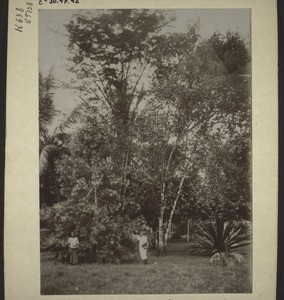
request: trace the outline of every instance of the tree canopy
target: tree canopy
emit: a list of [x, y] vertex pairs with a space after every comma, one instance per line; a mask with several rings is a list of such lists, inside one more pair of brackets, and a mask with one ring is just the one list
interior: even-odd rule
[[[131, 234], [145, 226], [156, 232], [160, 253], [167, 245], [167, 239], [173, 222], [184, 216], [193, 216], [197, 218], [215, 218], [216, 214], [224, 214], [228, 218], [250, 219], [251, 206], [250, 180], [251, 176], [250, 164], [251, 154], [250, 144], [251, 126], [250, 80], [247, 70], [250, 59], [249, 51], [242, 37], [236, 32], [228, 32], [224, 35], [216, 33], [206, 40], [201, 40], [197, 25], [190, 25], [185, 33], [163, 33], [163, 28], [172, 21], [172, 17], [156, 10], [101, 10], [94, 14], [77, 13], [66, 27], [69, 35], [70, 71], [76, 74], [77, 80], [73, 87], [78, 91], [83, 102], [68, 119], [79, 125], [69, 130], [68, 138], [63, 141], [65, 151], [56, 159], [54, 170], [60, 196], [54, 205], [41, 212], [46, 216], [42, 226], [48, 232], [55, 230], [53, 226], [58, 221], [57, 239], [62, 239], [74, 226], [87, 246], [94, 240], [101, 252], [99, 260], [106, 261], [106, 253], [113, 253], [117, 261], [129, 260], [133, 251]], [[41, 123], [42, 133], [53, 111], [52, 97], [46, 84], [39, 84], [47, 90], [46, 116]], [[129, 248], [129, 255], [123, 256], [125, 248]], [[40, 98], [43, 93], [40, 86]]]

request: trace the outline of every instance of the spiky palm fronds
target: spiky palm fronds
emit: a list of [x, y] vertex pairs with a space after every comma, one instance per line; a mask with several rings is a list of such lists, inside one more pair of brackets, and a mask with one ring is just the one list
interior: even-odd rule
[[76, 123], [81, 115], [86, 104], [85, 102], [75, 107], [70, 114], [65, 116], [58, 126], [54, 129], [53, 133], [49, 135], [48, 132], [49, 132], [48, 127], [52, 122], [54, 118], [58, 113], [55, 109], [53, 98], [54, 90], [56, 88], [55, 84], [55, 80], [52, 69], [46, 77], [39, 73], [39, 130], [40, 156], [39, 160], [40, 168], [40, 177], [46, 172], [54, 158], [59, 152], [62, 148], [62, 145], [66, 144], [69, 140], [70, 136], [66, 133], [65, 129], [66, 130]]
[[53, 145], [49, 144], [51, 145], [46, 145], [42, 148], [39, 159], [39, 163], [40, 175], [41, 176], [45, 173], [49, 166], [50, 158], [54, 156], [54, 155], [57, 151], [57, 147], [54, 145]]
[[55, 128], [54, 133], [55, 134], [63, 133], [74, 125], [80, 121], [80, 119], [84, 113], [85, 109], [87, 105], [84, 101], [83, 103], [77, 105], [71, 112], [71, 113], [65, 115], [58, 126]]
[[63, 132], [58, 132], [56, 135], [54, 132], [54, 134], [50, 136], [46, 135], [42, 138], [40, 140], [40, 153], [39, 162], [40, 176], [42, 176], [47, 170], [50, 164], [50, 161], [55, 158], [56, 155], [61, 151], [65, 144], [67, 144], [70, 139], [70, 135], [67, 134]]
[[216, 252], [211, 258], [209, 263], [212, 264], [218, 264], [216, 265], [226, 266], [232, 263], [233, 262], [241, 263], [244, 259], [243, 255], [239, 254], [240, 253], [228, 252]]
[[232, 252], [234, 253], [230, 253], [230, 257], [231, 256], [239, 263], [241, 263], [244, 259], [243, 255], [239, 254], [241, 253], [236, 253]]
[[240, 248], [250, 244], [250, 228], [248, 224], [244, 223], [239, 223], [232, 221], [225, 221], [222, 219], [217, 218], [214, 223], [210, 221], [199, 226], [199, 230], [196, 235], [197, 241], [200, 247], [199, 254], [212, 255], [210, 262], [212, 262], [215, 260], [220, 260], [224, 261], [225, 266], [227, 263], [226, 259], [232, 258], [238, 262], [240, 262], [243, 260], [243, 256], [235, 251]]

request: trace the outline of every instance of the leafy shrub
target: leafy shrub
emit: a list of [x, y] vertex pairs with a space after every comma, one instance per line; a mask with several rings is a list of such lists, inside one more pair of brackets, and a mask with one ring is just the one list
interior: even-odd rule
[[[89, 236], [90, 236], [91, 230], [89, 224], [93, 223], [94, 213], [94, 205], [87, 201], [68, 200], [56, 204], [50, 207], [44, 207], [40, 210], [41, 230], [41, 251], [51, 251], [56, 253], [55, 257], [59, 256], [66, 251], [68, 238], [70, 237], [71, 232], [75, 232], [79, 239], [80, 243], [80, 256], [85, 256], [90, 250], [92, 246]], [[89, 254], [89, 258], [91, 258]]]
[[137, 251], [137, 244], [132, 235], [134, 230], [139, 230], [145, 222], [143, 218], [136, 217], [135, 219], [130, 219], [128, 214], [124, 214], [124, 211], [119, 209], [120, 205], [116, 205], [114, 201], [108, 206], [102, 206], [97, 208], [92, 201], [84, 200], [68, 200], [56, 204], [50, 207], [45, 207], [41, 209], [41, 251], [49, 250], [60, 254], [67, 246], [67, 241], [70, 233], [74, 231], [79, 239], [80, 245], [78, 253], [81, 262], [90, 262], [95, 261], [105, 263], [110, 262], [115, 263], [128, 262], [136, 259]]
[[245, 222], [225, 221], [221, 218], [217, 218], [215, 222], [208, 221], [202, 224], [198, 225], [199, 230], [197, 232], [195, 236], [198, 244], [201, 249], [195, 253], [207, 255], [212, 255], [210, 262], [211, 263], [226, 265], [233, 261], [235, 261], [239, 263], [243, 260], [243, 256], [235, 251], [240, 248], [250, 244], [250, 226]]

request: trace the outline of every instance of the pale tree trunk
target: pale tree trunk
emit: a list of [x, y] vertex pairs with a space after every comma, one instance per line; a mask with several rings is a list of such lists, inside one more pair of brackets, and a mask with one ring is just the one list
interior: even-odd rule
[[167, 240], [168, 240], [172, 239], [172, 224], [170, 223], [169, 222], [168, 227], [169, 227], [167, 235]]
[[168, 222], [166, 233], [166, 236], [169, 236], [170, 230], [171, 230], [172, 220], [176, 207], [178, 201], [182, 190], [183, 184], [185, 179], [185, 175], [184, 175], [181, 180], [179, 186], [178, 192], [174, 201], [173, 207], [172, 207], [170, 215]]
[[[161, 200], [163, 204], [161, 208], [160, 209], [160, 214], [158, 220], [158, 250], [160, 255], [163, 254], [164, 254], [165, 247], [165, 243], [164, 232], [165, 234], [164, 225], [164, 213], [166, 204], [165, 201], [165, 195], [162, 191], [161, 198]], [[164, 190], [164, 187], [163, 188]]]
[[123, 179], [122, 177], [123, 183], [123, 187], [124, 185], [123, 189], [122, 198], [124, 199], [126, 195], [127, 183], [127, 178], [126, 180], [128, 166], [129, 160], [129, 154], [127, 153], [126, 152], [125, 156], [123, 175]]
[[89, 199], [92, 195], [94, 191], [94, 206], [96, 211], [97, 209], [98, 202], [97, 199], [98, 201], [97, 196], [97, 190], [96, 186], [92, 186], [92, 187], [88, 193], [85, 197], [84, 201], [85, 199], [85, 201]]
[[85, 197], [85, 200], [88, 200], [92, 194], [93, 191], [95, 187], [93, 186]]
[[[177, 203], [181, 193], [182, 188], [186, 175], [184, 174], [180, 182], [180, 183], [177, 195], [174, 201], [174, 204], [171, 211], [169, 220], [167, 224], [167, 226], [165, 226], [164, 216], [164, 212], [166, 207], [166, 199], [165, 195], [166, 191], [166, 184], [170, 165], [174, 151], [177, 149], [179, 142], [182, 137], [181, 133], [180, 133], [177, 138], [175, 145], [172, 150], [169, 156], [167, 163], [164, 180], [163, 182], [161, 194], [161, 204], [159, 220], [159, 226], [158, 230], [159, 234], [159, 247], [160, 253], [164, 253], [166, 252], [167, 242], [168, 237], [171, 226], [173, 215], [175, 211]], [[193, 126], [187, 133], [192, 130], [195, 126]], [[197, 148], [195, 144], [193, 152]], [[187, 147], [187, 136], [186, 138], [186, 147]], [[187, 148], [186, 148], [185, 153], [186, 155], [187, 151]], [[191, 156], [192, 157], [193, 153]]]
[[166, 205], [165, 192], [166, 182], [164, 181], [162, 186], [161, 197], [161, 203], [160, 214], [158, 220], [158, 248], [159, 254], [162, 254], [164, 250], [164, 213]]
[[164, 231], [164, 223], [162, 218], [160, 216], [158, 222], [159, 220], [158, 236], [158, 245], [159, 253], [162, 254], [163, 254], [165, 246]]
[[189, 244], [189, 237], [190, 223], [190, 218], [188, 218], [187, 223], [187, 241]]
[[166, 206], [166, 194], [165, 196], [166, 190], [166, 185], [169, 168], [173, 154], [177, 146], [175, 146], [172, 150], [169, 156], [166, 167], [164, 180], [162, 185], [161, 196], [161, 204], [160, 213], [158, 221], [159, 226], [158, 227], [158, 249], [160, 254], [164, 254], [165, 252], [167, 238], [165, 236], [165, 228], [164, 217], [164, 213]]
[[[168, 237], [167, 230], [164, 230], [164, 254], [168, 253], [167, 252], [168, 241]], [[164, 227], [167, 228], [167, 224], [165, 224]]]
[[130, 153], [126, 152], [123, 159], [123, 167], [122, 180], [122, 184], [120, 188], [120, 198], [122, 203], [121, 204], [121, 209], [124, 210], [125, 204], [126, 192], [128, 184], [127, 176], [127, 172], [129, 164], [129, 154]]
[[[171, 224], [167, 223], [164, 222], [164, 229], [165, 227], [164, 234], [164, 253], [166, 254], [167, 251], [168, 241], [170, 238], [171, 234]], [[168, 229], [169, 227], [170, 229]]]
[[177, 148], [181, 137], [180, 134], [177, 138], [175, 146], [172, 149], [168, 158], [166, 167], [164, 180], [162, 185], [161, 198], [161, 204], [159, 220], [158, 235], [158, 245], [159, 253], [161, 254], [165, 254], [166, 252], [167, 243], [168, 237], [168, 233], [166, 229], [169, 225], [165, 223], [164, 218], [164, 213], [166, 206], [167, 199], [166, 198], [166, 186], [169, 169], [174, 152]]
[[[167, 225], [165, 229], [164, 236], [164, 246], [166, 249], [167, 245], [167, 242], [168, 238], [171, 228], [173, 215], [175, 211], [178, 200], [179, 199], [183, 184], [186, 176], [184, 174], [180, 182], [178, 192], [173, 205], [170, 215]], [[166, 181], [168, 172], [171, 161], [173, 154], [177, 147], [180, 139], [181, 137], [181, 135], [180, 134], [177, 138], [176, 144], [174, 148], [173, 148], [171, 152], [167, 163], [166, 172], [165, 183]], [[186, 145], [187, 143], [187, 138], [186, 140]], [[166, 204], [165, 205], [166, 207]]]

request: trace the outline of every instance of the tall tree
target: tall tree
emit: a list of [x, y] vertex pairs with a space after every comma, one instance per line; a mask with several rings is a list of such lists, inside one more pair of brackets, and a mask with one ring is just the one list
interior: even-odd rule
[[55, 160], [61, 156], [64, 152], [68, 151], [66, 145], [70, 138], [70, 135], [66, 131], [71, 125], [77, 122], [79, 116], [81, 115], [84, 104], [80, 104], [74, 108], [72, 112], [63, 118], [52, 132], [49, 126], [60, 112], [55, 109], [53, 96], [56, 88], [56, 81], [52, 69], [46, 77], [39, 73], [39, 153], [39, 165], [41, 204], [45, 204], [50, 205], [59, 201], [61, 197], [59, 190], [58, 179], [56, 172], [56, 165]]
[[[238, 57], [237, 65], [232, 62], [235, 52], [234, 46], [228, 48], [225, 55], [220, 58], [220, 53], [212, 52], [212, 45], [209, 49], [212, 39], [197, 46], [192, 39], [192, 29], [189, 34], [173, 36], [174, 46], [167, 56], [162, 56], [159, 62], [156, 71], [154, 90], [156, 102], [164, 103], [166, 114], [168, 118], [167, 135], [168, 139], [167, 143], [173, 149], [168, 153], [164, 151], [164, 161], [162, 170], [160, 211], [159, 220], [159, 245], [162, 250], [166, 245], [166, 238], [165, 231], [169, 231], [173, 214], [181, 194], [188, 168], [192, 168], [196, 162], [196, 152], [202, 151], [202, 141], [206, 135], [219, 131], [225, 140], [228, 136], [240, 131], [250, 131], [250, 108], [249, 87], [247, 78], [228, 74], [226, 65], [229, 61], [234, 65], [245, 66], [249, 57], [245, 55]], [[173, 155], [179, 148], [183, 148], [184, 158], [182, 165], [178, 164], [174, 170], [179, 174], [180, 182], [175, 199], [172, 203], [172, 210], [167, 220], [165, 213], [168, 202], [167, 187], [169, 186], [170, 168], [173, 163]], [[226, 35], [230, 37], [234, 36], [233, 41], [247, 54], [243, 41], [238, 35]], [[215, 68], [211, 68], [210, 64], [206, 66], [200, 58], [205, 53], [213, 53], [212, 57], [207, 58], [207, 62], [214, 61]], [[231, 46], [231, 39], [222, 43], [227, 46]], [[222, 37], [214, 35], [213, 40], [219, 39], [223, 41]], [[203, 160], [207, 154], [203, 151]], [[220, 65], [216, 68], [216, 61]], [[173, 50], [178, 46], [178, 50]], [[183, 43], [186, 47], [182, 48]]]
[[89, 100], [95, 103], [112, 116], [116, 131], [117, 149], [116, 155], [112, 159], [116, 166], [116, 170], [122, 177], [128, 167], [130, 151], [129, 128], [146, 93], [149, 82], [148, 77], [151, 66], [151, 53], [152, 49], [151, 42], [153, 38], [167, 22], [163, 14], [156, 11], [123, 9], [125, 10], [111, 10], [98, 12], [96, 16], [92, 16], [82, 13], [75, 15], [74, 19], [66, 26], [69, 34], [69, 48], [73, 65], [70, 70], [77, 74], [80, 89]]
[[55, 174], [54, 157], [56, 153], [58, 141], [55, 137], [50, 136], [48, 127], [52, 122], [57, 113], [54, 106], [53, 95], [55, 87], [55, 79], [52, 70], [51, 70], [48, 75], [44, 77], [40, 72], [39, 75], [39, 131], [40, 169], [40, 195], [41, 203], [45, 203], [49, 204], [57, 201], [59, 197], [59, 192]]
[[[226, 40], [216, 34], [211, 40], [198, 43], [198, 31], [196, 26], [189, 27], [186, 33], [165, 35], [158, 32], [168, 21], [160, 12], [145, 10], [111, 10], [97, 12], [96, 16], [79, 13], [68, 25], [70, 58], [72, 62], [71, 71], [77, 74], [77, 87], [81, 92], [86, 105], [82, 114], [81, 127], [76, 134], [71, 161], [66, 158], [66, 168], [72, 169], [69, 164], [76, 165], [77, 178], [84, 186], [78, 196], [86, 195], [96, 187], [96, 196], [102, 201], [118, 201], [119, 213], [125, 212], [128, 205], [138, 204], [145, 214], [151, 212], [148, 222], [159, 233], [159, 246], [162, 253], [166, 247], [167, 237], [175, 212], [184, 196], [184, 187], [196, 174], [196, 168], [204, 168], [205, 161], [204, 157], [211, 153], [205, 140], [217, 131], [226, 139], [233, 132], [246, 130], [249, 126], [249, 92], [247, 79], [228, 71], [228, 65], [246, 66], [247, 56], [237, 63], [231, 62], [235, 54], [234, 46], [225, 48]], [[237, 35], [233, 35], [233, 45], [244, 45]], [[75, 181], [69, 193], [78, 192], [78, 186]]]

